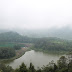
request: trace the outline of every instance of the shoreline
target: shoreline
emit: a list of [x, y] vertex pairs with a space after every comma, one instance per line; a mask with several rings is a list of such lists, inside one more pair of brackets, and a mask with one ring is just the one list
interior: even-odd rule
[[16, 50], [16, 55], [14, 57], [7, 59], [0, 59], [1, 64], [2, 63], [6, 63], [5, 64], [10, 62], [21, 57], [21, 56], [25, 54], [25, 52], [30, 50], [31, 49], [27, 47], [22, 47], [20, 50]]
[[70, 52], [68, 51], [52, 51], [44, 50], [40, 49], [32, 48], [33, 50], [46, 53], [51, 54], [68, 54]]

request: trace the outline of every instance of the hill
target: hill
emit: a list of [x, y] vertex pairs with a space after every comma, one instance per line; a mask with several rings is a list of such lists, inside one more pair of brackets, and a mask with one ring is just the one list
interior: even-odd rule
[[49, 37], [55, 37], [69, 40], [72, 40], [72, 29], [70, 27], [66, 26], [67, 27], [59, 28], [53, 28], [55, 27], [48, 29], [40, 29], [34, 30], [36, 29], [28, 30], [24, 30], [26, 29], [22, 30], [19, 29], [17, 30], [18, 29], [12, 30], [18, 32], [20, 34], [25, 35], [32, 38], [36, 38]]
[[55, 37], [63, 39], [72, 40], [72, 28], [68, 26], [60, 28], [58, 28], [52, 27], [54, 28], [46, 29], [20, 29], [6, 30], [0, 30], [0, 33], [10, 32], [9, 31], [20, 33], [18, 34], [26, 36], [28, 37], [35, 38], [50, 37]]
[[0, 33], [0, 42], [28, 42], [29, 37], [28, 39], [28, 37], [19, 35], [17, 32], [3, 32], [5, 33]]
[[72, 42], [70, 41], [57, 38], [53, 38], [52, 37], [48, 38], [42, 38], [36, 41], [34, 47], [32, 47], [36, 50], [50, 51], [54, 52], [52, 51], [57, 52], [55, 51], [60, 52], [67, 52], [65, 51], [69, 52], [67, 51], [72, 51]]

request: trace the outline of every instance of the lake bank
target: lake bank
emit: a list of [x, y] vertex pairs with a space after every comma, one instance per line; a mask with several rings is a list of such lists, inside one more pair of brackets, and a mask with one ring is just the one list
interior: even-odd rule
[[25, 52], [30, 50], [30, 48], [28, 47], [23, 47], [19, 50], [15, 50], [16, 54], [14, 57], [7, 59], [0, 59], [0, 62], [5, 63], [11, 62], [12, 61], [22, 56], [22, 54], [23, 56]]
[[30, 48], [36, 51], [42, 52], [50, 54], [60, 54], [58, 55], [62, 54], [61, 55], [65, 54], [69, 54], [69, 51], [52, 51], [40, 49], [32, 48]]

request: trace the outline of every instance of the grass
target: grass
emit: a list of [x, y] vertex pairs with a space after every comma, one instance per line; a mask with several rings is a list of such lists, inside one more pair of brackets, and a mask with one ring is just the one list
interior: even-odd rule
[[9, 42], [11, 43], [7, 42], [4, 42], [6, 43], [0, 43], [0, 47], [8, 47], [12, 48], [16, 45], [18, 45], [22, 47], [24, 47], [24, 42], [23, 44], [15, 43]]

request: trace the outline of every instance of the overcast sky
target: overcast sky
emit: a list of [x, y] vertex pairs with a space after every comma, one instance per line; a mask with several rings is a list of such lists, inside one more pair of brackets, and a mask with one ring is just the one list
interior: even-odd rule
[[58, 27], [58, 28], [66, 26], [72, 26], [72, 0], [0, 0], [0, 29], [14, 29], [12, 28], [16, 29], [14, 28], [27, 29], [41, 29], [54, 27]]

